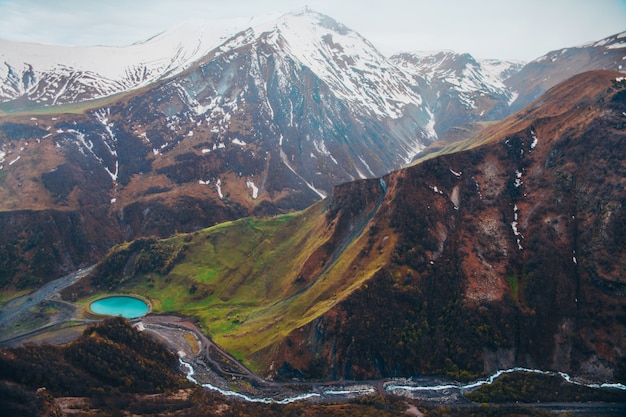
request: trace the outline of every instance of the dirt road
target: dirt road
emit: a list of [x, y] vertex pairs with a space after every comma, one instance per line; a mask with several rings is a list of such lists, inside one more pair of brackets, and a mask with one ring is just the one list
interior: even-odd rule
[[9, 301], [0, 308], [0, 346], [6, 347], [14, 345], [14, 341], [23, 339], [30, 335], [66, 322], [75, 319], [75, 306], [60, 299], [59, 292], [82, 279], [93, 270], [94, 266], [79, 270], [46, 284], [37, 290]]

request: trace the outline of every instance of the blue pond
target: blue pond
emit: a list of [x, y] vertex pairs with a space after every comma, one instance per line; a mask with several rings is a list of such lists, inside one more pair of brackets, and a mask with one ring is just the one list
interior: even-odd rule
[[129, 296], [112, 296], [110, 297], [102, 298], [91, 303], [90, 308], [92, 312], [102, 315], [120, 316], [131, 319], [145, 315], [149, 311], [149, 307], [147, 303], [141, 299]]

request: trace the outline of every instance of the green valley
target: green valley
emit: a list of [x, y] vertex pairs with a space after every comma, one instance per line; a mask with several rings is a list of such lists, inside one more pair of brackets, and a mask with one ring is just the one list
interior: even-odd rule
[[[185, 234], [159, 241], [147, 239], [117, 246], [97, 268], [92, 279], [99, 292], [131, 292], [147, 297], [152, 303], [154, 312], [176, 313], [198, 318], [204, 331], [223, 347], [257, 371], [264, 367], [251, 361], [254, 353], [270, 347], [281, 341], [291, 332], [318, 317], [358, 288], [376, 272], [376, 268], [388, 255], [384, 250], [376, 251], [369, 257], [363, 258], [360, 241], [367, 239], [364, 232], [342, 247], [342, 256], [334, 255], [334, 262], [328, 250], [331, 246], [333, 225], [326, 222], [327, 201], [323, 201], [304, 211], [262, 219], [245, 218], [189, 234]], [[368, 265], [360, 270], [356, 279], [343, 279], [351, 269], [357, 258]]]

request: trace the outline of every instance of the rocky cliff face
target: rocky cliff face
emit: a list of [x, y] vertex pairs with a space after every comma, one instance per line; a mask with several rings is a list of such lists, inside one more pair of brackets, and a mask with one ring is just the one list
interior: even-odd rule
[[[539, 101], [488, 130], [489, 143], [471, 150], [441, 157], [384, 177], [387, 193], [365, 229], [373, 241], [396, 242], [389, 262], [369, 281], [311, 324], [295, 331], [272, 352], [277, 376], [305, 375], [311, 377], [358, 378], [435, 373], [461, 377], [518, 365], [559, 370], [595, 377], [624, 379], [626, 303], [624, 224], [626, 137], [626, 84], [621, 73], [591, 72], [573, 78], [547, 92]], [[354, 184], [335, 188], [336, 214], [352, 210]]]

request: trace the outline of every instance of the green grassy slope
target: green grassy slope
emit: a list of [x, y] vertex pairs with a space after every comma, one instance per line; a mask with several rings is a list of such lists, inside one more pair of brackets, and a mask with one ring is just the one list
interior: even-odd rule
[[[115, 248], [99, 269], [94, 281], [109, 291], [120, 291], [137, 293], [151, 299], [154, 312], [172, 312], [199, 318], [203, 329], [227, 350], [239, 358], [248, 361], [253, 354], [280, 341], [291, 332], [323, 314], [339, 301], [346, 297], [374, 274], [382, 258], [389, 256], [383, 251], [374, 251], [365, 259], [361, 250], [368, 233], [350, 235], [340, 247], [341, 256], [332, 256], [329, 250], [335, 224], [327, 219], [327, 201], [323, 201], [301, 212], [262, 219], [248, 218], [226, 223], [197, 232], [159, 241], [139, 249], [128, 244]], [[356, 258], [360, 262], [358, 275], [353, 272]], [[262, 364], [247, 363], [254, 368]]]

